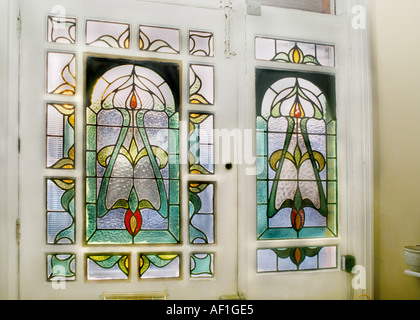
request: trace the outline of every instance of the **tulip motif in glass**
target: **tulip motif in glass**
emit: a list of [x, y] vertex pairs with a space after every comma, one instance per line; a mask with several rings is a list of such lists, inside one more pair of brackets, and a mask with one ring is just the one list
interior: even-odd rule
[[[259, 240], [279, 239], [333, 237], [337, 235], [336, 225], [337, 195], [336, 125], [334, 107], [325, 93], [323, 87], [332, 93], [334, 84], [333, 78], [329, 76], [312, 77], [306, 74], [301, 76], [277, 71], [257, 71], [260, 81], [256, 90], [263, 88], [257, 107], [257, 202], [258, 234]], [[264, 80], [267, 84], [264, 88]]]

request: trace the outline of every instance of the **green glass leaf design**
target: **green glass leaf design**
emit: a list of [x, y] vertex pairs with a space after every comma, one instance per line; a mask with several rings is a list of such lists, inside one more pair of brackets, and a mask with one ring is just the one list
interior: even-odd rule
[[94, 256], [96, 255], [92, 255], [87, 257], [94, 262], [99, 266], [104, 269], [110, 269], [117, 265], [118, 265], [119, 269], [127, 276], [129, 272], [128, 267], [128, 256], [126, 255], [108, 255], [110, 256], [105, 255], [101, 256], [100, 255]]

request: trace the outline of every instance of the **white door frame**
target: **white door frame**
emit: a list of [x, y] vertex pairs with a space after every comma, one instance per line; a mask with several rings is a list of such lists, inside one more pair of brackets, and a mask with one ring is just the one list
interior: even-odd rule
[[2, 98], [0, 105], [0, 217], [0, 299], [19, 299], [18, 273], [19, 257], [16, 227], [18, 220], [18, 174], [19, 122], [19, 105], [18, 101], [19, 91], [19, 55], [18, 5], [18, 1], [8, 0], [0, 0], [0, 94]]

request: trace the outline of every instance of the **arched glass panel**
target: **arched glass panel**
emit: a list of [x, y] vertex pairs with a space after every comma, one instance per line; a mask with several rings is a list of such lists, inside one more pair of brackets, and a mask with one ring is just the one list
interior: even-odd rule
[[88, 57], [86, 61], [86, 173], [86, 243], [91, 244], [179, 243], [179, 154], [178, 149], [179, 109], [179, 65], [174, 63], [152, 62], [92, 57]]
[[258, 159], [257, 196], [258, 235], [259, 240], [305, 238], [333, 237], [337, 235], [336, 221], [337, 217], [337, 176], [335, 102], [334, 98], [335, 79], [331, 76], [257, 69], [257, 153]]

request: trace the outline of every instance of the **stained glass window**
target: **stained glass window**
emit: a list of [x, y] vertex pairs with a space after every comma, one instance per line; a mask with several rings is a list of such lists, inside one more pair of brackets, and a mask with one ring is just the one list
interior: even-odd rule
[[142, 279], [152, 279], [175, 278], [180, 278], [180, 254], [167, 254], [163, 253], [161, 254], [139, 254], [139, 277]]
[[193, 253], [195, 254], [191, 254], [190, 269], [190, 274], [192, 278], [213, 278], [214, 276], [214, 254], [212, 253]]
[[105, 255], [93, 254], [86, 256], [86, 260], [87, 280], [126, 280], [129, 278], [130, 262], [130, 256], [126, 254]]
[[75, 179], [70, 179], [49, 178], [46, 180], [47, 212], [47, 244], [71, 244], [75, 243]]
[[76, 260], [76, 256], [73, 254], [47, 254], [47, 281], [74, 281], [76, 278], [75, 264]]
[[189, 51], [190, 55], [201, 56], [214, 57], [214, 37], [213, 33], [209, 32], [195, 31], [189, 31]]
[[333, 237], [337, 236], [337, 176], [335, 104], [335, 80], [333, 76], [316, 74], [287, 72], [272, 70], [256, 69], [257, 82], [257, 196], [258, 240], [275, 239]]
[[125, 23], [110, 22], [106, 21], [86, 20], [86, 44], [91, 46], [104, 47], [119, 48], [128, 49], [130, 46], [130, 25]]
[[317, 65], [322, 66], [335, 67], [335, 47], [332, 45], [327, 45], [301, 42], [264, 37], [255, 37], [255, 49], [256, 59], [261, 60], [300, 64]]
[[53, 16], [49, 15], [47, 19], [47, 41], [53, 43], [74, 44], [76, 41], [76, 19], [67, 17]]
[[213, 133], [214, 125], [214, 116], [206, 113], [190, 113], [189, 118], [189, 151], [190, 174], [214, 174], [214, 137]]
[[175, 53], [175, 54], [180, 52], [180, 29], [158, 27], [141, 25], [139, 28], [139, 49], [143, 51], [148, 51], [166, 53]]
[[337, 268], [337, 246], [330, 246], [328, 247], [313, 247], [293, 248], [261, 249], [257, 250], [257, 269], [258, 273], [280, 272], [291, 271], [301, 271], [329, 269]]
[[75, 150], [74, 143], [74, 126], [75, 122], [74, 105], [66, 104], [48, 103], [46, 107], [47, 109], [47, 168], [62, 169], [74, 169], [75, 165], [75, 159], [74, 155]]
[[75, 95], [76, 81], [76, 69], [75, 54], [71, 53], [59, 52], [47, 52], [47, 93], [52, 94], [71, 95]]
[[193, 64], [190, 67], [190, 103], [195, 104], [214, 105], [214, 66]]
[[119, 244], [158, 243], [179, 243], [179, 155], [178, 151], [179, 107], [179, 65], [174, 63], [154, 62], [88, 57], [86, 63], [86, 125], [86, 208], [87, 212], [86, 239], [88, 244], [98, 243]]
[[189, 196], [190, 238], [190, 243], [201, 244], [211, 244], [215, 242], [215, 236], [214, 225], [215, 221], [214, 212], [214, 184], [207, 182], [189, 182]]

